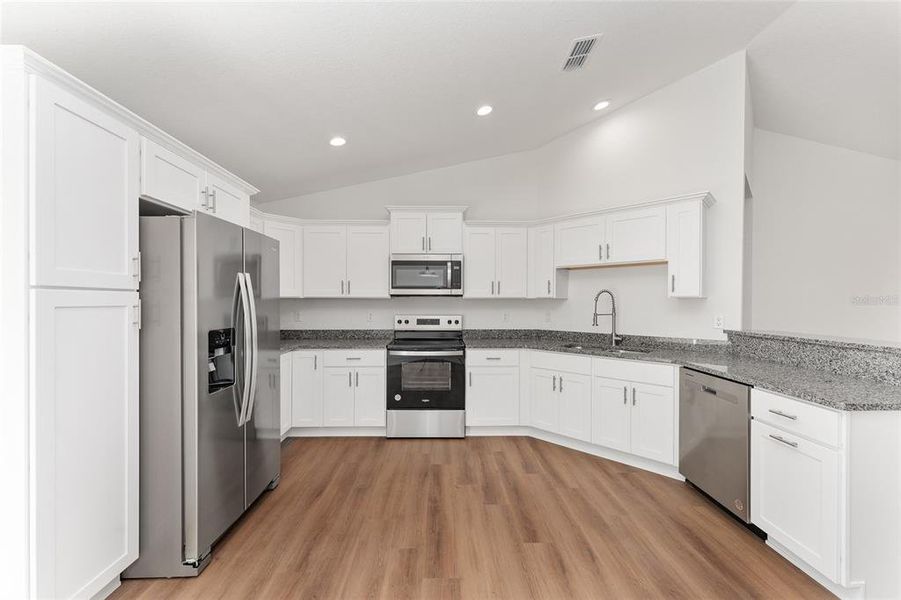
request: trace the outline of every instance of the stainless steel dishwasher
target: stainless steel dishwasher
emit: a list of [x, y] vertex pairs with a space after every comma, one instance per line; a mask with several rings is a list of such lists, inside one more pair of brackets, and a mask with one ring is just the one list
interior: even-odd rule
[[746, 523], [750, 522], [749, 499], [750, 421], [750, 387], [725, 379], [683, 367], [680, 374], [679, 471], [686, 479]]

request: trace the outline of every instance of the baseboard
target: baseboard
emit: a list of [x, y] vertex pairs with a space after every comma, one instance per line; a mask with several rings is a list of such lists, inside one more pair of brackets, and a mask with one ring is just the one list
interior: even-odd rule
[[119, 575], [118, 575], [108, 583], [95, 594], [91, 598], [91, 600], [103, 600], [111, 595], [115, 590], [119, 588], [121, 584], [121, 580]]
[[294, 437], [386, 437], [386, 427], [324, 427], [308, 428], [296, 427], [289, 430], [283, 438]]
[[843, 600], [863, 600], [866, 596], [864, 582], [856, 582], [846, 587], [831, 581], [782, 544], [770, 537], [767, 539], [766, 544], [788, 561], [794, 565], [834, 595]]

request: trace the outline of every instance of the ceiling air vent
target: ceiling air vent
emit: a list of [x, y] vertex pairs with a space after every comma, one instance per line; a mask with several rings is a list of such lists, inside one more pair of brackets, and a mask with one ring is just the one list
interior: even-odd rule
[[597, 34], [592, 36], [575, 39], [572, 47], [562, 69], [564, 71], [572, 71], [580, 69], [584, 66], [587, 61], [590, 54], [600, 38], [601, 34]]

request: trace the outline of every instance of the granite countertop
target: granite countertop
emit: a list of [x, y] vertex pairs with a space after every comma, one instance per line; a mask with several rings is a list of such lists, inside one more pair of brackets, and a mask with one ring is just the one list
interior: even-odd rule
[[869, 381], [822, 371], [796, 367], [734, 355], [725, 349], [721, 351], [658, 348], [650, 351], [620, 355], [596, 347], [568, 348], [563, 341], [520, 338], [478, 338], [466, 340], [467, 349], [491, 349], [518, 348], [596, 356], [607, 358], [675, 364], [814, 403], [831, 408], [847, 411], [888, 410], [901, 410], [901, 386]]
[[295, 339], [282, 339], [280, 349], [282, 353], [298, 350], [339, 350], [346, 349], [351, 350], [374, 349], [385, 349], [386, 345], [393, 339], [389, 337], [383, 338], [337, 338], [331, 337], [315, 338], [311, 338]]

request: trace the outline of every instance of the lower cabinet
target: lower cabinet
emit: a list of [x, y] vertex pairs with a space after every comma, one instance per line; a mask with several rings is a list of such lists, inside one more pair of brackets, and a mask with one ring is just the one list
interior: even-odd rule
[[591, 431], [591, 398], [590, 379], [588, 375], [556, 371], [542, 368], [533, 368], [531, 376], [531, 423], [533, 427], [584, 441], [590, 441]]
[[519, 425], [519, 366], [469, 366], [467, 376], [466, 405], [466, 426], [508, 426]]
[[324, 369], [324, 385], [323, 420], [322, 425], [326, 427], [385, 426], [385, 367], [363, 367], [357, 368], [329, 367]]
[[593, 383], [591, 419], [591, 441], [597, 444], [667, 464], [675, 464], [675, 403], [673, 389], [669, 387], [595, 376]]
[[335, 367], [325, 369], [323, 388], [323, 420], [322, 425], [328, 427], [350, 427], [354, 425], [354, 404], [353, 369]]
[[832, 581], [839, 580], [839, 533], [841, 529], [839, 504], [841, 452], [754, 419], [751, 425], [751, 518], [753, 523], [765, 531], [770, 538], [781, 544]]
[[321, 427], [323, 423], [323, 384], [322, 353], [318, 351], [295, 351], [290, 353], [291, 373], [291, 427]]
[[557, 431], [559, 424], [559, 409], [556, 388], [557, 376], [555, 372], [541, 368], [532, 368], [530, 377], [531, 415], [531, 425], [536, 428], [553, 432]]
[[293, 397], [292, 388], [292, 356], [288, 352], [280, 355], [279, 367], [280, 379], [280, 434], [283, 438], [292, 425], [292, 401]]

